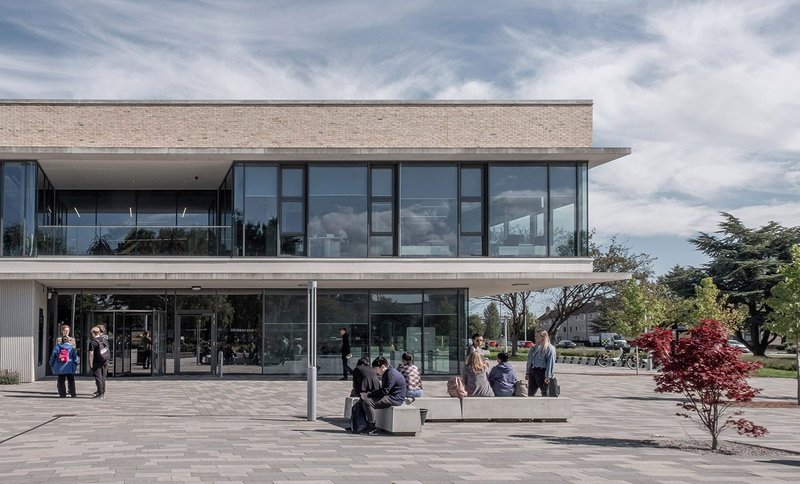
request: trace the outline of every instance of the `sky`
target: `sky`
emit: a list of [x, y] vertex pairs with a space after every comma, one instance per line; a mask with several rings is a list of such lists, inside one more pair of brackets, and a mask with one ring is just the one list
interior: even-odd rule
[[737, 216], [755, 228], [773, 220], [790, 227], [800, 223], [800, 1], [563, 1], [290, 1], [0, 1], [0, 98], [115, 99], [456, 99], [505, 100], [593, 99], [595, 147], [631, 147], [633, 154], [590, 171], [590, 223], [600, 244], [613, 238], [656, 258], [654, 269], [659, 275], [675, 265], [700, 265], [706, 260], [686, 240], [701, 231], [714, 232], [724, 210]]

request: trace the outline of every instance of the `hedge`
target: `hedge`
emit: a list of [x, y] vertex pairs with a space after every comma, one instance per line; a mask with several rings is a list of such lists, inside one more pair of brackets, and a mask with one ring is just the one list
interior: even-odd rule
[[20, 377], [19, 373], [15, 371], [5, 370], [0, 370], [0, 385], [7, 385], [18, 384], [20, 381]]

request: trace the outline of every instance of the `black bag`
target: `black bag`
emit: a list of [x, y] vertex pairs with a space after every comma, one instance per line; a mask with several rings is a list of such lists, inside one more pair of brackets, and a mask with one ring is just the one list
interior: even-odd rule
[[362, 401], [359, 399], [353, 406], [351, 412], [351, 429], [353, 433], [359, 433], [367, 429], [368, 425]]
[[547, 386], [547, 397], [558, 397], [560, 394], [560, 387], [558, 383], [557, 379], [554, 375], [550, 380], [549, 384]]
[[98, 349], [99, 359], [102, 364], [108, 363], [110, 359], [110, 352], [109, 347], [107, 341], [103, 338], [98, 339]]

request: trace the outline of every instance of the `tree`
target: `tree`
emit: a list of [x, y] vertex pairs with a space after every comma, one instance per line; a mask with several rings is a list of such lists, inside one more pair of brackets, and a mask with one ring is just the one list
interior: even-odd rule
[[767, 299], [767, 304], [773, 309], [764, 325], [768, 330], [781, 335], [794, 343], [795, 347], [797, 365], [797, 393], [798, 405], [800, 405], [800, 343], [800, 305], [800, 246], [796, 245], [791, 250], [791, 263], [780, 269], [779, 274], [784, 278], [771, 289], [771, 297]]
[[[704, 270], [706, 276], [712, 277], [714, 282], [721, 291], [729, 296], [728, 301], [737, 306], [747, 307], [748, 315], [741, 330], [737, 330], [737, 336], [744, 341], [754, 354], [763, 355], [768, 345], [775, 339], [775, 335], [763, 327], [772, 309], [766, 303], [772, 287], [780, 281], [779, 269], [788, 263], [791, 257], [790, 252], [791, 247], [800, 241], [800, 227], [786, 228], [772, 221], [758, 229], [746, 228], [739, 219], [728, 213], [722, 212], [723, 219], [716, 234], [702, 233], [689, 241], [710, 258], [710, 262], [705, 265]], [[750, 338], [744, 338], [743, 330], [749, 332]]]
[[688, 322], [692, 325], [697, 323], [703, 320], [710, 319], [722, 322], [729, 328], [729, 331], [735, 331], [741, 328], [741, 324], [747, 318], [747, 313], [745, 309], [736, 307], [728, 303], [729, 295], [725, 294], [720, 294], [720, 291], [714, 283], [712, 278], [705, 276], [695, 288], [695, 296], [692, 302], [692, 307], [691, 318]]
[[[625, 282], [605, 282], [607, 283], [584, 284], [551, 289], [545, 291], [551, 302], [550, 306], [553, 310], [554, 317], [547, 329], [551, 338], [555, 338], [561, 326], [575, 313], [591, 302], [603, 301], [615, 295], [623, 286]], [[593, 232], [589, 239], [589, 256], [594, 258], [594, 272], [630, 272], [635, 279], [644, 280], [652, 276], [652, 266], [653, 258], [643, 253], [635, 253], [628, 247], [616, 241], [615, 237], [611, 239], [609, 245], [605, 248], [594, 243], [592, 239]]]
[[470, 314], [468, 321], [468, 336], [471, 337], [474, 333], [484, 334], [486, 325], [481, 319], [480, 315], [474, 314]]
[[[510, 293], [493, 296], [486, 296], [484, 299], [488, 300], [501, 305], [510, 313], [508, 324], [508, 337], [511, 341], [512, 347], [512, 355], [517, 355], [517, 342], [523, 335], [527, 319], [529, 305], [533, 297], [533, 293], [529, 291], [522, 292]], [[487, 323], [487, 332], [488, 330], [488, 321]]]
[[705, 320], [689, 331], [689, 337], [672, 341], [672, 331], [658, 328], [637, 338], [635, 344], [653, 353], [655, 361], [664, 366], [654, 378], [657, 385], [655, 391], [661, 393], [679, 393], [686, 399], [677, 405], [687, 412], [677, 414], [687, 418], [697, 418], [701, 427], [708, 431], [712, 439], [711, 448], [716, 451], [718, 444], [718, 437], [726, 428], [734, 427], [740, 435], [760, 437], [768, 433], [765, 428], [741, 417], [742, 411], [730, 411], [733, 403], [751, 401], [760, 391], [747, 384], [747, 377], [760, 367], [761, 363], [742, 361], [739, 350], [726, 344], [729, 329], [722, 323], [712, 320]]
[[[495, 303], [490, 303], [484, 310], [483, 317], [485, 325], [484, 332], [484, 337], [487, 339], [496, 339], [500, 336], [501, 328], [501, 317], [498, 309]], [[469, 335], [471, 337], [473, 333]]]
[[654, 325], [649, 321], [662, 321], [665, 308], [662, 302], [653, 294], [649, 284], [645, 281], [638, 281], [634, 279], [627, 282], [621, 291], [619, 297], [620, 304], [616, 308], [609, 311], [609, 315], [613, 323], [612, 330], [623, 335], [635, 337], [647, 330], [647, 328]]

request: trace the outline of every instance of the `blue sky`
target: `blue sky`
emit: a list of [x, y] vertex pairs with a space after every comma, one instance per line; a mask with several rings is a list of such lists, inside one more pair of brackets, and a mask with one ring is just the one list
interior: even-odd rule
[[260, 1], [0, 1], [0, 98], [181, 99], [594, 99], [595, 146], [630, 146], [634, 154], [590, 172], [590, 220], [601, 241], [615, 235], [637, 250], [655, 255], [659, 274], [675, 264], [699, 264], [704, 261], [685, 240], [699, 231], [714, 231], [721, 211], [730, 211], [753, 227], [775, 220], [786, 225], [800, 225], [800, 34], [800, 2], [792, 1], [528, 1], [278, 2]]

